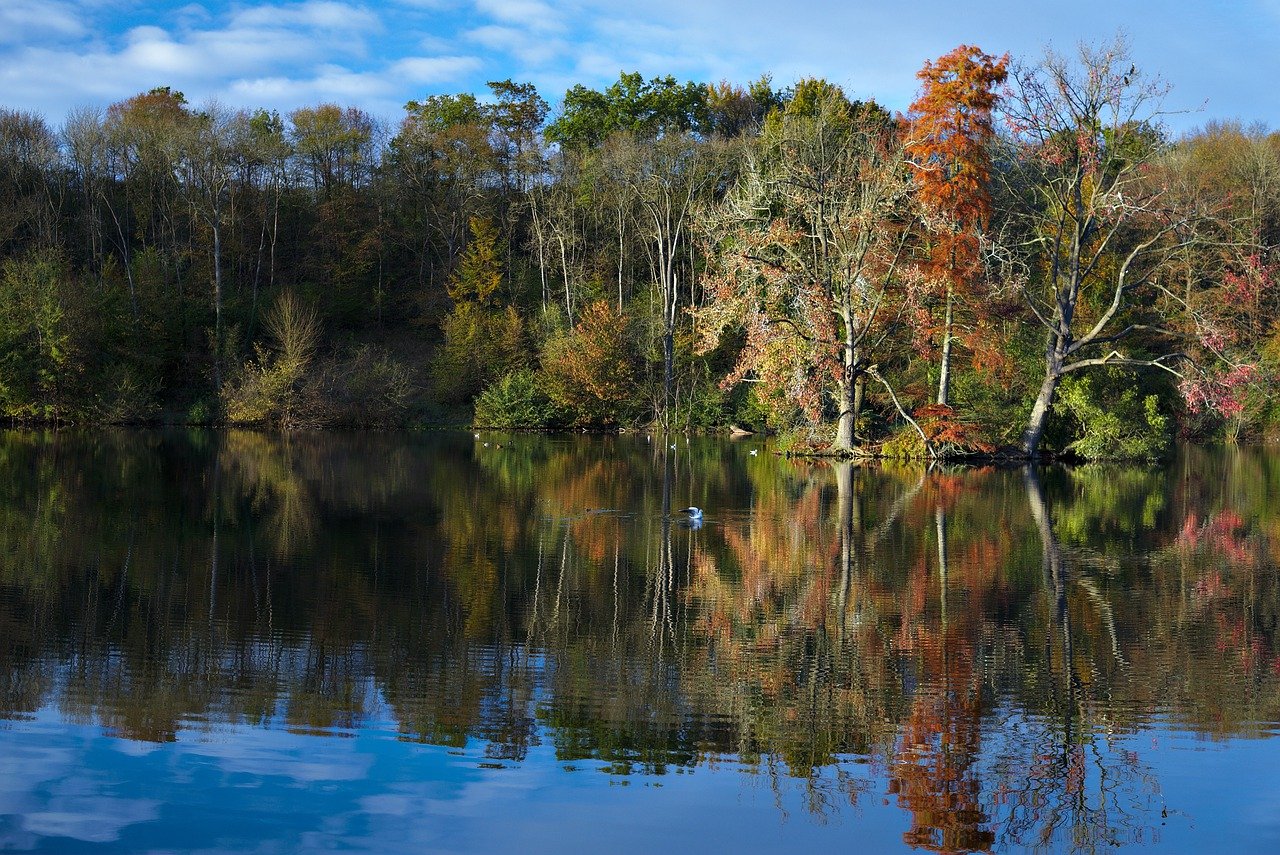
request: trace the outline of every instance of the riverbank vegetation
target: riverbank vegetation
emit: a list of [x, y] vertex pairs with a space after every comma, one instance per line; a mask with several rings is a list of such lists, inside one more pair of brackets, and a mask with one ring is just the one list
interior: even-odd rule
[[793, 450], [929, 455], [1010, 451], [1158, 457], [1174, 436], [1266, 440], [1280, 432], [1273, 385], [1280, 360], [1275, 259], [1280, 235], [1280, 134], [1218, 122], [1176, 138], [1161, 124], [1167, 92], [1116, 44], [1028, 61], [994, 56], [965, 45], [923, 66], [918, 97], [904, 116], [824, 80], [707, 84], [627, 73], [602, 91], [574, 85], [554, 113], [532, 85], [500, 80], [480, 94], [432, 95], [410, 103], [395, 127], [352, 107], [325, 103], [280, 114], [191, 103], [165, 86], [111, 105], [75, 111], [56, 128], [37, 115], [0, 109], [0, 417], [15, 421], [242, 423], [288, 428], [449, 423], [508, 428], [615, 428], [640, 424], [681, 431], [739, 426], [779, 431]]

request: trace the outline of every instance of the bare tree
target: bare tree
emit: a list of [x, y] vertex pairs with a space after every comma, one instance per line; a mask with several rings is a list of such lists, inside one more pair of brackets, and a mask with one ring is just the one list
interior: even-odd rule
[[[1009, 215], [1025, 251], [1033, 259], [1021, 288], [1033, 315], [1046, 330], [1045, 373], [1021, 440], [1024, 453], [1035, 456], [1062, 377], [1093, 367], [1157, 368], [1176, 373], [1183, 357], [1167, 321], [1187, 307], [1158, 281], [1168, 262], [1197, 239], [1198, 209], [1178, 205], [1162, 184], [1147, 173], [1166, 143], [1158, 123], [1166, 87], [1158, 80], [1147, 80], [1130, 60], [1123, 38], [1100, 49], [1082, 45], [1073, 59], [1049, 51], [1037, 65], [1016, 69], [1004, 107], [1009, 128], [1002, 175], [1013, 206]], [[1136, 354], [1130, 349], [1140, 333], [1159, 355]]]
[[177, 161], [180, 182], [194, 211], [208, 226], [211, 234], [212, 292], [215, 317], [214, 340], [214, 378], [216, 387], [221, 388], [221, 365], [224, 326], [223, 313], [224, 302], [223, 239], [233, 183], [238, 168], [236, 161], [239, 138], [246, 135], [249, 119], [245, 113], [233, 113], [217, 103], [210, 103], [194, 115], [179, 146], [181, 154]]
[[[674, 341], [679, 301], [679, 275], [687, 256], [682, 250], [689, 244], [692, 221], [699, 204], [710, 197], [721, 184], [725, 165], [725, 146], [715, 141], [703, 141], [685, 133], [670, 133], [654, 138], [641, 138], [626, 134], [615, 136], [606, 148], [607, 168], [620, 192], [631, 198], [637, 210], [636, 228], [650, 246], [654, 257], [655, 281], [662, 313], [663, 359], [663, 401], [660, 417], [664, 430], [669, 428], [673, 403], [674, 359]], [[693, 270], [686, 270], [686, 276], [692, 281]]]

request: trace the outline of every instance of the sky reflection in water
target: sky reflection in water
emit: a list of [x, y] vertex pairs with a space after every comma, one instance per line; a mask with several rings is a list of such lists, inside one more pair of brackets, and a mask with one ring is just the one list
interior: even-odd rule
[[[1265, 453], [1186, 451], [1167, 468], [933, 472], [789, 463], [740, 443], [681, 441], [675, 451], [642, 438], [505, 438], [487, 448], [467, 436], [301, 436], [285, 442], [251, 433], [117, 433], [83, 436], [10, 433], [0, 443], [0, 849], [58, 851], [580, 851], [602, 845], [621, 852], [690, 845], [775, 853], [836, 844], [868, 851], [1095, 850], [1280, 851], [1278, 711], [1277, 461]], [[689, 527], [670, 511], [693, 504], [708, 509], [703, 527]]]

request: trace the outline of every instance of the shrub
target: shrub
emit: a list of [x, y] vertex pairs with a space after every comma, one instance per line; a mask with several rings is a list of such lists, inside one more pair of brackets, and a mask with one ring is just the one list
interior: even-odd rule
[[228, 421], [238, 424], [274, 423], [286, 429], [306, 426], [314, 413], [304, 400], [303, 380], [313, 360], [320, 332], [318, 319], [313, 308], [305, 306], [290, 294], [285, 292], [276, 302], [266, 320], [267, 333], [275, 346], [274, 350], [255, 344], [255, 358], [246, 364], [223, 388], [221, 394]]
[[[954, 408], [941, 404], [929, 404], [916, 409], [914, 417], [936, 453], [945, 455], [956, 454], [992, 453], [997, 449], [981, 428], [968, 419], [960, 416]], [[916, 430], [912, 427], [911, 431], [916, 437], [916, 442], [924, 453], [924, 444]]]
[[313, 422], [361, 427], [388, 428], [405, 423], [417, 387], [412, 372], [398, 361], [368, 345], [357, 348], [347, 359], [325, 361], [314, 379], [307, 379], [305, 398], [314, 408]]
[[[1065, 378], [1060, 386], [1055, 413], [1069, 417], [1075, 424], [1075, 439], [1068, 443], [1067, 449], [1089, 459], [1118, 459], [1151, 460], [1159, 459], [1168, 451], [1170, 440], [1170, 419], [1160, 411], [1158, 395], [1152, 394], [1142, 395], [1132, 384], [1132, 375], [1106, 371], [1100, 384], [1093, 376]], [[1105, 387], [1125, 384], [1122, 392], [1117, 393]]]
[[182, 423], [190, 425], [207, 425], [214, 424], [217, 420], [217, 405], [206, 398], [200, 398], [193, 402], [187, 410]]
[[690, 384], [690, 388], [677, 403], [676, 417], [687, 428], [706, 430], [722, 426], [726, 421], [726, 407], [727, 393], [709, 378], [695, 378]]
[[836, 425], [828, 423], [813, 423], [802, 420], [780, 430], [777, 436], [776, 446], [779, 451], [785, 454], [805, 455], [810, 454], [823, 454], [828, 453], [836, 435]]
[[144, 422], [154, 418], [157, 409], [155, 402], [156, 384], [142, 379], [136, 370], [127, 364], [119, 363], [105, 367], [97, 384], [99, 390], [95, 395], [93, 414], [99, 421], [110, 424], [120, 424]]
[[627, 318], [617, 313], [608, 301], [597, 301], [582, 312], [578, 322], [570, 332], [551, 338], [543, 354], [543, 365], [548, 381], [548, 390], [553, 400], [570, 411], [575, 423], [582, 425], [615, 425], [626, 421], [635, 407], [636, 386], [634, 365], [637, 360], [627, 336]]
[[909, 425], [903, 425], [881, 444], [879, 451], [880, 456], [891, 459], [904, 460], [922, 459], [928, 456], [925, 444], [918, 431]]
[[432, 374], [432, 385], [436, 398], [443, 403], [458, 403], [471, 400], [488, 384], [512, 371], [525, 366], [528, 360], [528, 353], [522, 321], [514, 309], [492, 310], [471, 302], [460, 302], [442, 323], [444, 340], [434, 360]]
[[528, 369], [519, 369], [509, 373], [485, 389], [477, 399], [474, 422], [475, 426], [499, 429], [534, 429], [554, 426], [561, 421], [561, 414], [545, 390], [543, 380], [534, 372]]
[[756, 384], [738, 384], [728, 393], [728, 404], [731, 413], [730, 420], [735, 424], [758, 431], [763, 431], [770, 426], [769, 418], [770, 412], [769, 407], [761, 401], [756, 392]]

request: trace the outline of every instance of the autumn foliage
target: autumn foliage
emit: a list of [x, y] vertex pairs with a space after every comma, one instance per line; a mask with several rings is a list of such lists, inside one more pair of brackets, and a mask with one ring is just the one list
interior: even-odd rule
[[[917, 99], [896, 117], [861, 92], [818, 78], [709, 84], [626, 72], [602, 90], [572, 86], [554, 114], [533, 84], [494, 80], [485, 93], [423, 94], [389, 127], [357, 107], [324, 102], [279, 113], [191, 103], [167, 86], [71, 114], [60, 128], [31, 113], [0, 108], [0, 419], [27, 421], [263, 421], [287, 427], [298, 420], [272, 416], [266, 369], [283, 365], [268, 319], [284, 293], [315, 314], [320, 333], [304, 377], [278, 386], [327, 390], [315, 400], [366, 401], [363, 388], [390, 388], [404, 422], [461, 424], [476, 412], [519, 426], [656, 424], [664, 429], [738, 425], [789, 432], [792, 447], [837, 454], [922, 454], [992, 446], [1063, 452], [1130, 428], [1232, 439], [1280, 435], [1280, 287], [1280, 135], [1223, 121], [1176, 140], [1163, 125], [1165, 85], [1137, 68], [1123, 40], [1019, 62], [964, 44], [922, 66]], [[1122, 382], [1075, 383], [1103, 372], [1133, 381], [1143, 423], [1125, 415]]]
[[[953, 336], [953, 316], [956, 297], [979, 316], [983, 311], [977, 285], [981, 274], [980, 237], [991, 216], [991, 146], [994, 136], [993, 114], [998, 100], [996, 88], [1006, 80], [1008, 57], [995, 58], [972, 46], [962, 45], [933, 62], [927, 62], [917, 76], [923, 82], [920, 96], [910, 107], [908, 136], [905, 151], [917, 188], [916, 200], [924, 227], [925, 244], [921, 266], [926, 275], [927, 293], [946, 295], [945, 317], [936, 319], [928, 313], [916, 314], [923, 332], [932, 335], [940, 324], [945, 359], [949, 358], [948, 343]], [[991, 341], [975, 335], [960, 335], [961, 339], [974, 350]], [[945, 383], [939, 390], [939, 403], [947, 404]], [[973, 331], [975, 324], [961, 327]]]
[[603, 426], [620, 424], [627, 416], [627, 406], [633, 399], [635, 389], [634, 360], [627, 337], [627, 321], [608, 301], [598, 301], [585, 308], [573, 329], [549, 342], [543, 356], [543, 367], [548, 379], [553, 400], [575, 413], [578, 424]]

